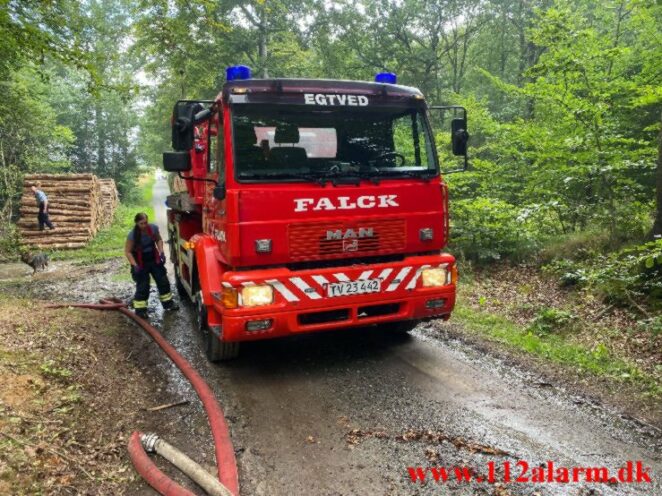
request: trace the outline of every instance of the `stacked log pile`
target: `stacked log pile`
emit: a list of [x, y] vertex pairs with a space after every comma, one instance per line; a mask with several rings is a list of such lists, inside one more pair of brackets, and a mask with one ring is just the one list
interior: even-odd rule
[[101, 225], [105, 227], [111, 223], [113, 218], [113, 215], [119, 203], [119, 198], [117, 189], [114, 180], [109, 178], [105, 179], [99, 179], [101, 196], [101, 210], [103, 214], [101, 221]]
[[[84, 247], [107, 221], [112, 218], [112, 213], [105, 210], [105, 205], [116, 206], [116, 200], [111, 196], [110, 203], [103, 203], [100, 180], [92, 174], [33, 174], [25, 176], [23, 195], [20, 208], [20, 218], [18, 225], [23, 244], [34, 248], [51, 250], [60, 249], [71, 249]], [[56, 228], [52, 231], [47, 228], [43, 231], [39, 231], [38, 216], [38, 204], [29, 186], [36, 183], [41, 183], [40, 189], [48, 196], [49, 218]]]

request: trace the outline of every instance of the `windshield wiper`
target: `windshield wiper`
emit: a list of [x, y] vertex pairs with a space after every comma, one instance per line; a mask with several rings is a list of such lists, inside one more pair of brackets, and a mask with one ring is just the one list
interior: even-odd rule
[[367, 171], [366, 176], [378, 177], [393, 176], [404, 176], [418, 178], [428, 181], [437, 175], [436, 171], [428, 169], [420, 170], [408, 170], [386, 169], [379, 169], [375, 170]]
[[310, 172], [305, 173], [287, 172], [267, 172], [263, 173], [257, 172], [243, 172], [239, 173], [239, 179], [264, 179], [268, 180], [273, 179], [281, 179], [285, 180], [290, 179], [298, 179], [306, 181], [316, 182], [323, 186], [329, 181], [335, 186], [339, 184], [359, 184], [359, 177], [355, 175], [352, 177], [345, 177], [345, 172], [320, 172], [316, 173]]
[[315, 181], [319, 180], [319, 176], [314, 174], [308, 173], [284, 172], [241, 172], [237, 175], [242, 179], [299, 179], [307, 181]]

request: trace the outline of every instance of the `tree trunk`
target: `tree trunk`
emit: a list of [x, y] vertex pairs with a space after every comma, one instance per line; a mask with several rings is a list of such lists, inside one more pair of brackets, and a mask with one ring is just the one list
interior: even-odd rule
[[660, 125], [661, 124], [659, 136], [658, 149], [658, 154], [656, 176], [656, 204], [657, 206], [655, 220], [652, 231], [652, 237], [656, 239], [662, 239], [662, 113]]
[[259, 12], [259, 40], [258, 55], [260, 62], [262, 65], [262, 78], [269, 78], [267, 65], [268, 51], [268, 17], [266, 7], [262, 6]]
[[102, 174], [104, 174], [106, 169], [106, 154], [105, 131], [105, 124], [103, 121], [103, 110], [100, 102], [97, 101], [95, 108], [95, 121], [97, 128], [97, 164], [95, 172]]

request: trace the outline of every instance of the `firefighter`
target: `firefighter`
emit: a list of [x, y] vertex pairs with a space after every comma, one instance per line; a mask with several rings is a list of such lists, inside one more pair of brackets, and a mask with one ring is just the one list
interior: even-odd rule
[[55, 228], [49, 219], [48, 210], [48, 199], [46, 194], [40, 189], [39, 189], [42, 185], [38, 182], [30, 186], [39, 207], [38, 218], [39, 229], [42, 231], [44, 230], [44, 226], [48, 226], [51, 231]]
[[148, 300], [150, 289], [150, 274], [154, 279], [158, 289], [162, 305], [165, 310], [173, 310], [177, 309], [172, 295], [165, 265], [166, 259], [163, 246], [163, 242], [157, 225], [149, 223], [146, 213], [139, 213], [134, 217], [135, 226], [129, 233], [125, 245], [125, 255], [131, 265], [131, 272], [132, 278], [136, 284], [136, 288], [133, 304], [136, 315], [147, 318]]

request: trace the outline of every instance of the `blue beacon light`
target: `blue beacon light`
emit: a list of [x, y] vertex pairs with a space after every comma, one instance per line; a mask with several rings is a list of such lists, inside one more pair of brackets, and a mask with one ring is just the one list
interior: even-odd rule
[[240, 80], [244, 80], [251, 79], [252, 76], [250, 67], [243, 65], [237, 65], [235, 66], [230, 66], [226, 68], [226, 77], [227, 81]]
[[397, 77], [395, 73], [387, 72], [382, 72], [384, 73], [379, 73], [375, 75], [375, 82], [381, 83], [396, 84], [397, 82]]

